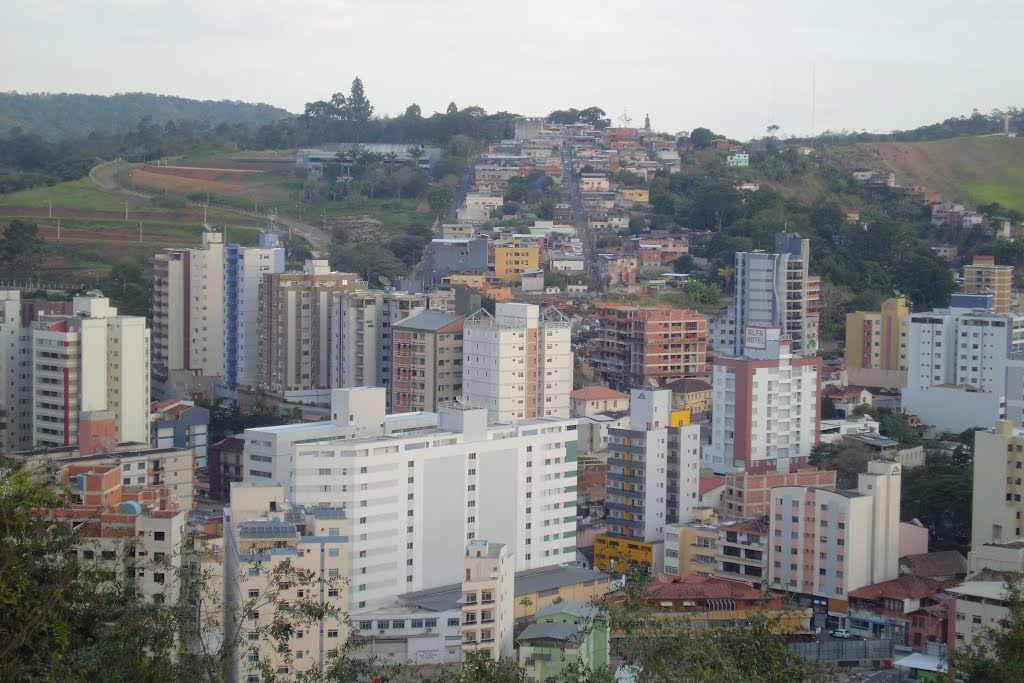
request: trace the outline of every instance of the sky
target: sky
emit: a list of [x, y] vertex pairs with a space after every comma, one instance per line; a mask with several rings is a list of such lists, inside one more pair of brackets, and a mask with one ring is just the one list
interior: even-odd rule
[[589, 0], [291, 0], [1, 0], [0, 5], [0, 91], [106, 93], [143, 91], [201, 99], [266, 102], [300, 114], [306, 103], [349, 89], [353, 77], [360, 77], [377, 114], [399, 115], [414, 101], [426, 114], [445, 110], [449, 102], [539, 116], [559, 108], [599, 106], [618, 124], [625, 113], [638, 126], [649, 113], [654, 129], [673, 132], [704, 126], [739, 140], [764, 135], [767, 125], [778, 124], [782, 137], [847, 129], [879, 132], [916, 127], [960, 114], [1024, 105], [1024, 62], [1016, 51], [1024, 10], [1021, 0], [711, 0]]

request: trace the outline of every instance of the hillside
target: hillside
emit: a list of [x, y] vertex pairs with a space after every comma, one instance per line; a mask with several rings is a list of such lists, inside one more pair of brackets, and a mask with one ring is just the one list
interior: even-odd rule
[[922, 185], [950, 200], [979, 204], [996, 202], [1008, 208], [1024, 211], [1024, 138], [986, 137], [961, 137], [952, 139], [923, 142], [882, 142], [858, 143], [832, 150], [866, 168], [888, 169], [894, 172], [900, 185]]
[[193, 100], [179, 97], [142, 93], [129, 93], [107, 96], [62, 93], [56, 94], [41, 93], [25, 94], [8, 92], [0, 94], [0, 134], [16, 126], [51, 140], [86, 136], [91, 132], [116, 133], [134, 129], [144, 117], [151, 117], [152, 121], [162, 127], [168, 120], [188, 120], [203, 121], [213, 125], [224, 123], [264, 124], [291, 117], [290, 112], [265, 104], [255, 104], [233, 101]]

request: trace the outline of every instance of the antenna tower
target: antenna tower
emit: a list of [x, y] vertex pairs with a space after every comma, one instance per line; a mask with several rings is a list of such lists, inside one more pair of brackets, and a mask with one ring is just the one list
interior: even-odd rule
[[622, 115], [618, 118], [623, 128], [628, 128], [632, 120], [629, 116], [626, 108], [624, 107]]

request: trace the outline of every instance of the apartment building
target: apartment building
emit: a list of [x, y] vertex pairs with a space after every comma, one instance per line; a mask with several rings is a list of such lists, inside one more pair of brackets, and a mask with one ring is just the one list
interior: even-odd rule
[[466, 541], [482, 538], [507, 545], [519, 570], [575, 561], [576, 423], [570, 419], [540, 418], [520, 421], [513, 425], [488, 425], [487, 411], [460, 405], [445, 406], [439, 413], [385, 413], [386, 390], [366, 387], [333, 391], [330, 421], [245, 430], [244, 481], [281, 484], [294, 504], [344, 507], [352, 519], [350, 558], [353, 583], [348, 609], [354, 614], [384, 607], [399, 594], [462, 580]]
[[[231, 505], [225, 509], [224, 596], [227, 633], [244, 633], [232, 670], [231, 680], [255, 683], [262, 680], [260, 664], [279, 674], [301, 674], [315, 666], [324, 671], [330, 651], [342, 647], [350, 635], [345, 610], [348, 592], [355, 589], [349, 582], [350, 522], [341, 508], [294, 505], [287, 502], [283, 488], [278, 485], [236, 484], [231, 487]], [[322, 619], [296, 623], [285, 611], [285, 603], [301, 603], [310, 600], [318, 606], [328, 608]], [[272, 625], [278, 615], [293, 623], [293, 630], [285, 642], [278, 638]]]
[[187, 509], [179, 505], [170, 489], [159, 484], [128, 484], [123, 481], [121, 465], [112, 463], [70, 461], [58, 467], [56, 480], [70, 491], [72, 498], [68, 507], [55, 509], [50, 513], [56, 518], [74, 524], [83, 541], [76, 551], [81, 559], [110, 570], [119, 578], [135, 582], [145, 599], [174, 605], [180, 596], [181, 582], [174, 568], [181, 565], [184, 548]]
[[1011, 313], [1013, 309], [1013, 267], [1006, 265], [996, 265], [994, 256], [975, 255], [971, 265], [964, 265], [963, 276], [964, 274], [963, 292], [977, 294], [991, 294], [994, 299], [994, 312], [999, 313]]
[[442, 279], [454, 273], [488, 271], [490, 259], [490, 241], [485, 238], [472, 238], [470, 239], [433, 239], [425, 260], [424, 275], [424, 284], [429, 287], [441, 283]]
[[508, 284], [519, 284], [522, 280], [523, 273], [527, 271], [534, 271], [540, 268], [540, 247], [520, 239], [516, 239], [508, 244], [494, 246], [494, 269], [495, 277]]
[[818, 310], [820, 295], [820, 278], [809, 274], [810, 251], [808, 239], [801, 239], [797, 233], [778, 233], [775, 237], [774, 253], [756, 252], [736, 252], [735, 295], [735, 328], [733, 355], [740, 356], [743, 351], [742, 331], [751, 326], [762, 327], [778, 327], [793, 344], [792, 349], [794, 354], [807, 355], [816, 353], [818, 345]]
[[427, 309], [430, 303], [427, 295], [378, 290], [365, 290], [359, 292], [333, 295], [332, 300], [331, 350], [331, 388], [365, 386], [378, 386], [389, 388], [392, 377], [393, 341], [393, 326], [411, 315]]
[[494, 316], [481, 309], [465, 320], [463, 335], [463, 397], [469, 405], [487, 408], [490, 422], [510, 423], [520, 419], [546, 417], [569, 417], [573, 375], [573, 358], [570, 321], [554, 307], [542, 309], [532, 304], [497, 304]]
[[908, 365], [910, 356], [909, 345], [910, 310], [905, 298], [897, 297], [884, 300], [879, 312], [857, 311], [846, 315], [846, 334], [845, 365], [850, 384], [861, 386], [876, 386], [894, 388], [906, 387]]
[[111, 413], [116, 427], [116, 440], [149, 443], [150, 367], [150, 332], [144, 317], [119, 315], [106, 298], [95, 294], [73, 297], [72, 315], [41, 315], [32, 323], [31, 336], [32, 360], [32, 440], [34, 445], [51, 447], [70, 446], [78, 443], [80, 424], [84, 414], [102, 411]]
[[514, 561], [505, 545], [480, 539], [470, 540], [465, 551], [465, 577], [462, 584], [462, 610], [461, 623], [463, 639], [463, 652], [478, 651], [495, 660], [512, 657], [514, 643], [513, 634], [515, 593], [514, 588]]
[[857, 490], [849, 491], [800, 486], [780, 487], [772, 490], [771, 539], [768, 573], [773, 587], [827, 602], [829, 612], [844, 625], [848, 611], [848, 594], [855, 589], [897, 578], [899, 548], [901, 465], [882, 461], [870, 461], [867, 472], [859, 475]]
[[944, 431], [958, 432], [973, 427], [991, 427], [996, 420], [1004, 416], [1019, 423], [1024, 413], [1024, 391], [1015, 394], [1009, 389], [1020, 386], [1024, 365], [1020, 355], [1024, 348], [1024, 315], [1008, 314], [954, 307], [912, 314], [910, 321], [910, 349], [907, 387], [903, 392], [903, 408], [918, 416], [922, 423], [933, 425]]
[[744, 354], [737, 357], [716, 357], [713, 366], [712, 446], [705, 450], [705, 466], [719, 473], [740, 470], [763, 472], [771, 470], [787, 472], [794, 466], [806, 462], [812, 448], [819, 441], [821, 359], [813, 356], [802, 357], [793, 352], [794, 341], [782, 339], [779, 328], [746, 328]]
[[201, 248], [167, 249], [153, 257], [152, 283], [152, 371], [160, 392], [169, 396], [184, 393], [209, 395], [220, 380], [224, 369], [225, 323], [224, 274], [224, 233], [203, 229]]
[[258, 377], [260, 313], [259, 289], [264, 276], [285, 272], [285, 250], [275, 233], [261, 232], [258, 247], [242, 247], [237, 244], [228, 244], [224, 254], [224, 284], [223, 288], [224, 306], [224, 384], [229, 389], [235, 389], [238, 385], [254, 386]]
[[599, 304], [594, 307], [597, 334], [596, 351], [593, 359], [597, 375], [603, 383], [620, 390], [664, 384], [685, 377], [701, 376], [707, 374], [707, 318], [694, 310], [672, 308], [668, 306], [637, 306], [613, 304]]
[[331, 272], [327, 260], [306, 260], [303, 272], [265, 275], [260, 285], [259, 388], [276, 395], [312, 395], [331, 386], [330, 361], [333, 295], [364, 290], [366, 285], [355, 274]]
[[628, 428], [608, 428], [609, 467], [604, 503], [609, 512], [607, 533], [595, 537], [595, 567], [602, 570], [620, 568], [624, 561], [642, 562], [660, 571], [665, 525], [692, 519], [699, 492], [700, 426], [691, 425], [689, 411], [672, 411], [672, 393], [667, 390], [633, 389], [630, 398], [630, 414]]
[[150, 443], [155, 448], [172, 448], [193, 450], [198, 467], [205, 467], [207, 463], [208, 429], [210, 418], [210, 411], [190, 401], [174, 399], [154, 403], [150, 407]]
[[763, 518], [771, 513], [771, 493], [774, 488], [792, 486], [836, 488], [837, 482], [835, 470], [819, 470], [812, 466], [794, 467], [788, 472], [771, 472], [760, 474], [743, 471], [729, 472], [724, 475], [724, 491], [722, 497], [722, 514], [731, 517]]
[[629, 394], [617, 391], [601, 385], [594, 385], [573, 391], [570, 395], [571, 406], [570, 412], [573, 417], [586, 417], [611, 412], [628, 411], [630, 399]]
[[53, 302], [41, 300], [22, 300], [20, 290], [0, 290], [0, 454], [31, 448], [33, 444], [32, 406], [33, 402], [33, 368], [31, 330], [31, 322], [41, 314], [56, 314], [71, 315], [73, 302]]
[[1022, 477], [1024, 473], [1024, 431], [1008, 420], [997, 420], [993, 429], [975, 432], [972, 510], [972, 546], [976, 547], [986, 543], [1006, 543], [1022, 536], [1024, 525], [1021, 520], [1024, 510]]
[[984, 629], [1000, 627], [1010, 615], [1011, 610], [1005, 580], [982, 576], [976, 579], [967, 581], [947, 589], [952, 598], [949, 605], [950, 623], [954, 625], [954, 630], [947, 644], [953, 649], [978, 645], [977, 641]]
[[436, 412], [443, 405], [454, 401], [462, 395], [463, 351], [463, 327], [466, 317], [450, 313], [428, 310], [414, 314], [392, 326], [392, 371], [389, 385], [391, 412], [396, 413], [420, 411]]
[[767, 522], [760, 519], [717, 518], [710, 508], [698, 508], [699, 518], [691, 522], [667, 525], [664, 549], [666, 574], [678, 576], [694, 575], [744, 581], [761, 584], [767, 576], [768, 552], [771, 535]]

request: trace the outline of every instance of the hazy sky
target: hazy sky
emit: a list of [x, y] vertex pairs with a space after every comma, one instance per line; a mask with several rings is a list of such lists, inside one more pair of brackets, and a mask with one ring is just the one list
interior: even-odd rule
[[759, 136], [773, 119], [785, 134], [807, 134], [811, 131], [812, 73], [816, 68], [816, 130], [907, 128], [978, 110], [1024, 105], [1024, 60], [1020, 60], [1018, 40], [1024, 21], [1022, 0], [727, 0], [621, 0], [617, 2], [561, 0], [124, 0], [0, 0], [0, 90], [99, 93], [144, 91], [204, 99], [264, 101], [298, 113], [307, 101], [325, 99], [360, 75], [377, 113], [398, 114], [414, 101], [427, 113], [444, 109], [449, 101], [536, 116], [558, 108], [600, 106], [616, 121], [626, 109], [636, 126], [648, 112], [656, 129], [674, 132], [704, 125], [734, 137]]

